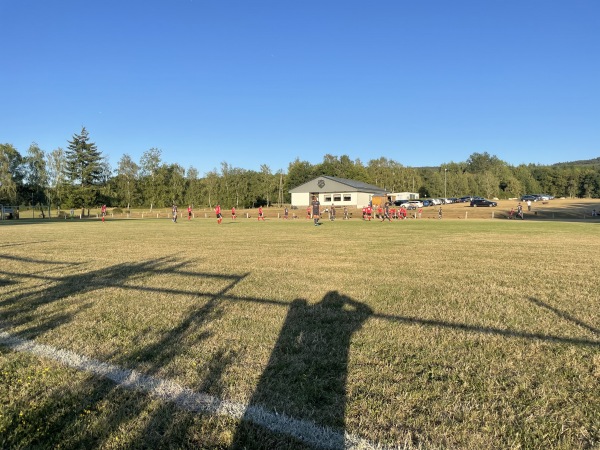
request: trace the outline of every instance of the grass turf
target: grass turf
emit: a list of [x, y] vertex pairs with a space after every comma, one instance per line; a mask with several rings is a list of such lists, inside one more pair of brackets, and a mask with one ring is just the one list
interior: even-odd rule
[[[593, 222], [447, 221], [422, 220], [387, 223], [352, 221], [327, 222], [315, 228], [309, 220], [283, 221], [226, 220], [219, 226], [212, 220], [180, 221], [177, 225], [165, 220], [71, 221], [0, 226], [0, 317], [4, 331], [168, 380], [218, 397], [253, 404], [345, 431], [380, 444], [440, 448], [593, 448], [600, 444], [600, 305], [596, 263], [600, 249], [599, 224]], [[4, 349], [0, 355], [0, 443], [2, 447], [89, 446], [103, 447], [299, 448], [299, 442], [237, 420], [182, 411], [137, 392], [115, 389], [111, 383], [38, 358]]]

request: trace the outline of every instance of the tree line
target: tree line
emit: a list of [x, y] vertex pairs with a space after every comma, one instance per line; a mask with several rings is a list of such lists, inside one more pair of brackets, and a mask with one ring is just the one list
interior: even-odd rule
[[390, 192], [418, 192], [421, 197], [456, 197], [471, 195], [502, 199], [517, 197], [527, 193], [545, 193], [560, 197], [600, 197], [600, 159], [550, 165], [525, 164], [513, 166], [488, 153], [473, 153], [465, 162], [449, 162], [437, 167], [407, 167], [394, 160], [383, 157], [363, 163], [360, 159], [353, 160], [346, 155], [338, 156], [326, 154], [321, 163], [313, 164], [298, 158], [290, 163], [286, 172], [280, 170], [274, 173], [266, 163], [257, 171], [234, 167], [226, 162], [200, 176], [199, 171], [192, 166], [185, 168], [179, 164], [168, 164], [163, 161], [161, 149], [152, 148], [144, 152], [137, 163], [127, 154], [122, 155], [115, 169], [111, 168], [107, 159], [91, 140], [88, 131], [83, 127], [80, 133], [74, 134], [65, 149], [58, 147], [48, 153], [33, 142], [23, 157], [11, 144], [0, 144], [0, 204], [81, 208], [83, 213], [103, 204], [113, 207], [130, 208], [161, 208], [176, 204], [211, 208], [218, 203], [225, 207], [247, 208], [276, 204], [290, 204], [289, 190], [321, 175], [350, 179], [375, 185]]

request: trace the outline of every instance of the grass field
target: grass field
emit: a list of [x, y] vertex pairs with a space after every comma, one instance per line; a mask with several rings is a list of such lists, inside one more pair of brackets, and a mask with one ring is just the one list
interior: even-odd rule
[[600, 448], [600, 288], [598, 277], [600, 250], [600, 221], [414, 220], [389, 223], [337, 220], [315, 228], [309, 220], [286, 221], [225, 220], [219, 227], [214, 220], [142, 220], [75, 220], [1, 223], [0, 231], [0, 448], [158, 448], [263, 449], [400, 447], [405, 448]]

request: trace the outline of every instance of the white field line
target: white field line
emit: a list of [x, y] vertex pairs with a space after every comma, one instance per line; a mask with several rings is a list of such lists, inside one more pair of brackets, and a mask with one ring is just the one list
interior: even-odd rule
[[288, 435], [315, 447], [330, 449], [379, 449], [390, 448], [375, 444], [348, 433], [319, 425], [311, 421], [303, 420], [268, 411], [261, 407], [221, 399], [183, 387], [171, 381], [145, 375], [137, 371], [123, 368], [96, 360], [65, 350], [19, 338], [6, 332], [0, 331], [0, 343], [16, 351], [29, 353], [53, 360], [65, 366], [90, 373], [110, 380], [122, 388], [145, 392], [164, 401], [172, 402], [182, 410], [230, 417], [234, 419], [244, 419], [274, 432]]

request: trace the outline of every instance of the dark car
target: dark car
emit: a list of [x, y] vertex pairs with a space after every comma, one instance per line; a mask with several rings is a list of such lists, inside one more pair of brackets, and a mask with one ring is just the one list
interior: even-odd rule
[[521, 197], [521, 201], [530, 201], [535, 202], [539, 200], [539, 197], [535, 195], [524, 195]]
[[470, 206], [473, 207], [496, 207], [498, 203], [485, 199], [475, 199], [470, 202]]

